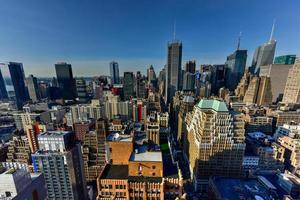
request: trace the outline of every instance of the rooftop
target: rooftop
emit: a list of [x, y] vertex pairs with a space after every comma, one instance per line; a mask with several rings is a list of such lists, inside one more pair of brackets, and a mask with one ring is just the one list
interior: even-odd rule
[[130, 159], [130, 161], [147, 161], [158, 162], [162, 162], [162, 153], [159, 151], [152, 152], [148, 151], [143, 151], [145, 152], [141, 152], [135, 153], [137, 152], [132, 152]]
[[124, 135], [120, 134], [117, 132], [114, 132], [110, 133], [107, 137], [107, 141], [114, 141], [127, 142], [131, 142], [133, 141], [133, 137], [130, 135]]
[[266, 200], [277, 199], [282, 199], [285, 194], [286, 194], [278, 184], [276, 184], [277, 180], [276, 175], [271, 175], [270, 177], [260, 176], [256, 179], [255, 178], [247, 179], [227, 178], [215, 177], [217, 178], [212, 178], [214, 186], [220, 195], [221, 199], [228, 200], [252, 199], [262, 199]]
[[228, 112], [228, 109], [225, 103], [225, 102], [217, 100], [209, 99], [203, 99], [196, 105], [201, 109], [212, 109], [218, 112]]
[[46, 132], [39, 134], [38, 138], [39, 137], [62, 137], [73, 132], [69, 131], [46, 131]]
[[105, 168], [100, 177], [102, 179], [127, 179], [128, 177], [128, 165], [113, 165], [107, 164], [105, 167]]

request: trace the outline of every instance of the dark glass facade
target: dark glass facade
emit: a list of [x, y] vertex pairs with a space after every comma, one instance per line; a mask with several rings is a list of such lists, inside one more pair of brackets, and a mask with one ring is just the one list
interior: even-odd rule
[[68, 100], [74, 100], [76, 97], [76, 87], [75, 80], [73, 77], [72, 68], [71, 64], [63, 63], [62, 63], [55, 64], [55, 66], [58, 84], [62, 94], [63, 99]]

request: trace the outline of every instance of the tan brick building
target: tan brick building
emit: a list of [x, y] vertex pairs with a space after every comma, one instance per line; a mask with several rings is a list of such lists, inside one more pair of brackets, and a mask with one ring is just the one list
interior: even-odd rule
[[198, 104], [194, 106], [194, 110], [187, 115], [188, 146], [186, 153], [190, 163], [191, 176], [194, 184], [195, 190], [200, 191], [206, 191], [208, 183], [208, 178], [213, 175], [218, 176], [231, 176], [236, 177], [241, 175], [242, 169], [242, 164], [245, 147], [244, 138], [245, 129], [244, 128], [244, 123], [242, 115], [234, 114], [229, 112], [225, 103], [221, 101], [202, 99]]

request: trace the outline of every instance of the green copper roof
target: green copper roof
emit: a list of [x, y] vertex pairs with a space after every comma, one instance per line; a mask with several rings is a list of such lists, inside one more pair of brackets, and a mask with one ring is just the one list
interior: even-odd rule
[[221, 101], [208, 99], [203, 99], [196, 105], [201, 109], [212, 109], [218, 112], [228, 112], [228, 109], [225, 103]]

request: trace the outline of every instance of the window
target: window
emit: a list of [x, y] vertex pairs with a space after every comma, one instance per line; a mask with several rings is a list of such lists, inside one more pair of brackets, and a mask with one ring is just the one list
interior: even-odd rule
[[155, 176], [155, 172], [153, 172], [152, 175]]
[[152, 169], [155, 169], [157, 167], [154, 165], [153, 164]]

